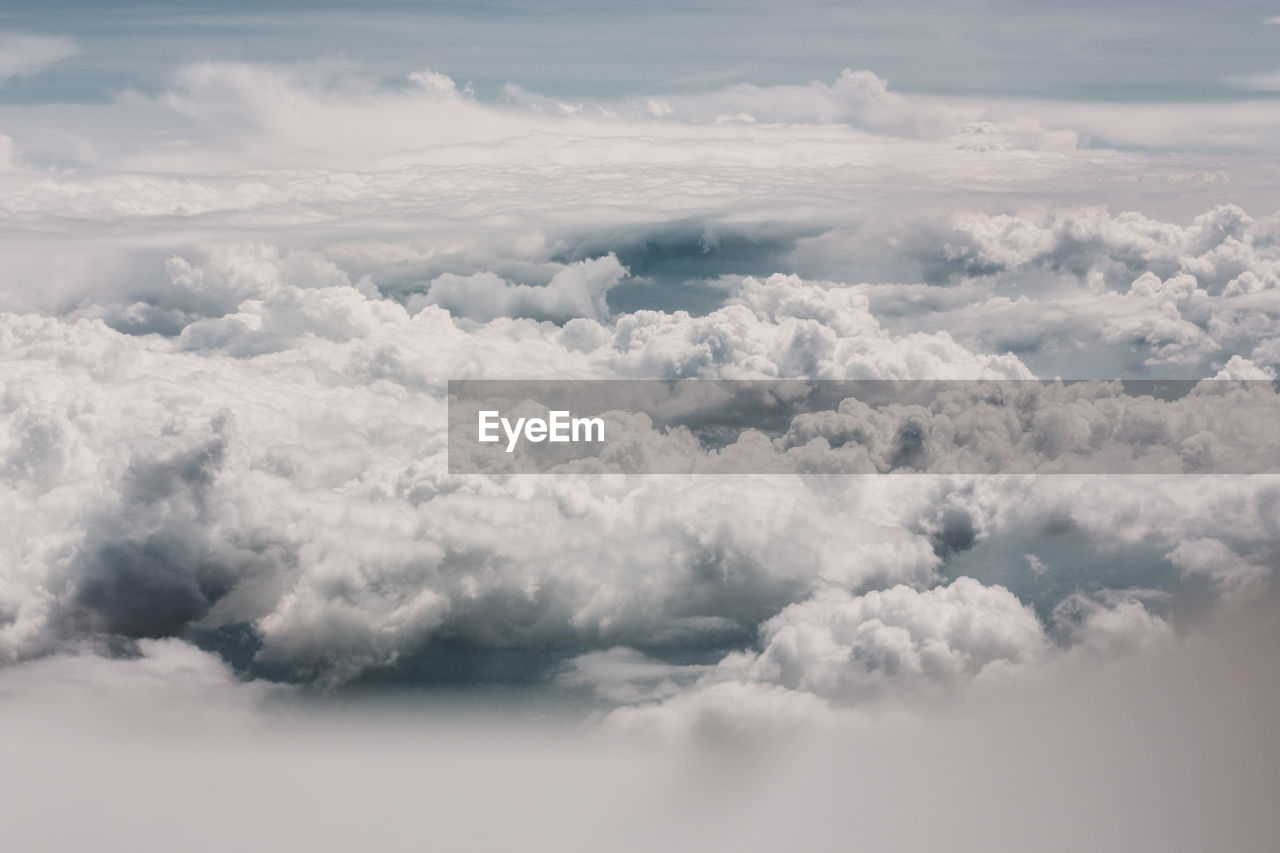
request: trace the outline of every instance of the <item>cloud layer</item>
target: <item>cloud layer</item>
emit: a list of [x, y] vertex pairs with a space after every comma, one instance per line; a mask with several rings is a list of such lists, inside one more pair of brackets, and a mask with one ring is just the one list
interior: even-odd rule
[[[1166, 129], [1145, 148], [1103, 146], [1100, 125], [1133, 142], [1102, 107], [1078, 128], [1006, 105], [943, 104], [898, 93], [870, 71], [845, 71], [832, 82], [576, 102], [511, 88], [494, 103], [425, 69], [388, 85], [341, 66], [188, 65], [160, 95], [125, 93], [104, 108], [0, 113], [0, 373], [0, 660], [20, 674], [98, 666], [138, 672], [172, 655], [217, 681], [277, 681], [325, 687], [494, 681], [579, 694], [616, 729], [734, 736], [846, 722], [860, 714], [950, 700], [976, 689], [1167, 649], [1214, 615], [1267, 597], [1276, 560], [1278, 487], [1274, 476], [1201, 478], [452, 476], [446, 472], [446, 381], [452, 378], [1273, 378], [1280, 363], [1280, 230], [1265, 202], [1276, 181], [1255, 134], [1219, 150]], [[732, 451], [801, 454], [813, 441], [847, 450], [849, 465], [811, 473], [869, 473], [890, 464], [909, 425], [932, 461], [965, 452], [1018, 471], [1080, 451], [1165, 453], [1183, 471], [1222, 461], [1206, 423], [1264, 452], [1274, 443], [1269, 419], [1240, 417], [1245, 387], [1122, 406], [1103, 383], [1011, 405], [966, 409], [972, 417], [1023, 418], [1006, 442], [974, 447], [957, 407], [797, 419], [780, 443]], [[708, 457], [706, 449], [636, 421], [630, 460]]]

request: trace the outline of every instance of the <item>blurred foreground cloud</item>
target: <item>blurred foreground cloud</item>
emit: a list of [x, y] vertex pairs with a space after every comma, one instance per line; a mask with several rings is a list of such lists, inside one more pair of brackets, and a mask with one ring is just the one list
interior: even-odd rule
[[[328, 851], [376, 841], [381, 850], [419, 850], [424, 838], [451, 849], [698, 850], [727, 845], [744, 850], [770, 850], [785, 842], [829, 850], [848, 842], [852, 825], [858, 842], [883, 850], [958, 849], [1071, 851], [1082, 846], [1195, 852], [1219, 844], [1240, 851], [1268, 851], [1278, 827], [1271, 801], [1280, 764], [1271, 724], [1280, 708], [1275, 667], [1276, 609], [1271, 601], [1185, 640], [1100, 668], [1069, 659], [1029, 683], [994, 679], [961, 703], [879, 714], [841, 714], [765, 691], [743, 705], [743, 691], [697, 694], [696, 740], [667, 745], [607, 732], [585, 737], [576, 724], [549, 725], [517, 717], [482, 720], [438, 710], [424, 727], [419, 708], [363, 702], [308, 710], [228, 687], [215, 662], [167, 641], [144, 643], [138, 658], [71, 670], [66, 660], [26, 664], [0, 672], [0, 744], [22, 776], [0, 804], [9, 839], [32, 852], [90, 845], [105, 851], [135, 849], [139, 837], [181, 837], [193, 852], [248, 845]], [[209, 701], [221, 692], [239, 702], [243, 714]], [[789, 723], [785, 740], [769, 740]]]

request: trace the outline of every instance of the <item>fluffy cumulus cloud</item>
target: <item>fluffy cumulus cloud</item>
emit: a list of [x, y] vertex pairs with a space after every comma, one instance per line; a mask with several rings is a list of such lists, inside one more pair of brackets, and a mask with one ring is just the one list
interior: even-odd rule
[[487, 321], [500, 317], [527, 317], [562, 322], [579, 317], [603, 320], [609, 313], [605, 295], [626, 275], [626, 269], [619, 264], [614, 255], [578, 263], [559, 271], [546, 285], [540, 287], [509, 283], [491, 273], [479, 273], [464, 277], [447, 273], [433, 280], [417, 303], [439, 305], [457, 316]]
[[[904, 248], [918, 260], [925, 281], [964, 290], [964, 298], [939, 302], [924, 323], [950, 329], [961, 340], [1010, 350], [1060, 375], [1083, 375], [1071, 362], [1117, 375], [1218, 376], [1225, 378], [1266, 378], [1274, 376], [1278, 269], [1276, 218], [1255, 219], [1235, 205], [1218, 205], [1182, 226], [1133, 213], [1114, 213], [1099, 207], [1042, 216], [967, 214], [909, 236]], [[905, 287], [899, 295], [881, 297], [898, 312], [909, 295], [921, 301], [920, 291]]]
[[[618, 728], [732, 738], [823, 723], [852, 726], [866, 709], [920, 706], [979, 688], [1176, 646], [1179, 632], [1268, 596], [1277, 559], [1279, 489], [1273, 476], [894, 477], [694, 476], [586, 476], [448, 475], [445, 385], [450, 378], [1029, 379], [1039, 376], [1273, 380], [1280, 365], [1280, 230], [1264, 202], [1275, 176], [1253, 156], [1197, 148], [1182, 155], [1089, 145], [1062, 123], [902, 95], [869, 71], [846, 71], [833, 82], [597, 102], [552, 100], [514, 88], [492, 103], [434, 70], [383, 85], [342, 66], [190, 65], [162, 95], [123, 94], [107, 107], [49, 114], [5, 108], [0, 173], [0, 653], [10, 685], [82, 668], [146, 679], [174, 670], [235, 697], [246, 682], [517, 681], [583, 694]], [[1017, 472], [1070, 466], [1073, 455], [1162, 458], [1170, 471], [1238, 470], [1242, 454], [1274, 452], [1273, 390], [1214, 382], [1177, 400], [1127, 400], [1101, 381], [1000, 400], [942, 399], [936, 405], [874, 412], [849, 405], [796, 420], [775, 442], [730, 450], [844, 460], [809, 473], [868, 473], [896, 467]], [[630, 453], [710, 458], [710, 451], [636, 421]], [[58, 52], [48, 43], [14, 68], [21, 74]]]
[[971, 578], [961, 578], [946, 586], [919, 591], [903, 585], [854, 596], [843, 590], [832, 591], [786, 608], [761, 626], [761, 652], [732, 657], [720, 664], [718, 677], [773, 683], [823, 696], [856, 697], [875, 694], [892, 682], [922, 682], [930, 686], [979, 675], [988, 665], [1033, 663], [1047, 652], [1042, 629], [1033, 612], [1002, 587], [985, 587]]
[[[1175, 642], [1169, 623], [1150, 612], [1133, 592], [1110, 592], [1103, 596], [1076, 594], [1061, 601], [1047, 622], [1006, 589], [962, 576], [949, 584], [921, 590], [904, 585], [852, 595], [846, 589], [828, 588], [789, 606], [761, 626], [757, 651], [730, 653], [707, 673], [686, 666], [684, 690], [660, 692], [637, 692], [653, 674], [616, 668], [598, 681], [631, 704], [612, 712], [606, 720], [611, 729], [679, 739], [707, 735], [734, 740], [759, 734], [755, 714], [771, 718], [765, 732], [790, 733], [818, 726], [848, 726], [859, 721], [858, 711], [912, 708], [992, 684], [1003, 685], [1023, 674], [1074, 666], [1081, 660], [1110, 660], [1168, 649]], [[619, 680], [631, 690], [619, 695]]]

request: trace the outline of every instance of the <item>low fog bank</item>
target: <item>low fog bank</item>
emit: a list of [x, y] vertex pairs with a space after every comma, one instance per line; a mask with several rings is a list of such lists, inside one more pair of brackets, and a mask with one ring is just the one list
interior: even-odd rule
[[930, 707], [890, 710], [829, 709], [782, 732], [724, 710], [717, 725], [694, 727], [692, 736], [670, 741], [594, 721], [566, 723], [564, 715], [528, 713], [473, 715], [429, 702], [318, 702], [289, 689], [237, 682], [216, 659], [171, 639], [144, 645], [142, 658], [109, 660], [89, 652], [18, 665], [0, 672], [0, 749], [6, 769], [0, 816], [7, 849], [30, 851], [172, 849], [375, 850], [772, 850], [784, 846], [809, 850], [1271, 850], [1280, 822], [1273, 803], [1280, 788], [1280, 742], [1273, 723], [1280, 712], [1280, 609], [1270, 600], [1224, 613], [1174, 645], [1105, 663], [1075, 657], [1015, 678], [987, 680]]

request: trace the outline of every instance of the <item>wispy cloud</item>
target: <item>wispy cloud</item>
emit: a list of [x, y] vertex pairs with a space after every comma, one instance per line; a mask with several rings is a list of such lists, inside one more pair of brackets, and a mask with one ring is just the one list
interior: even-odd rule
[[78, 52], [78, 48], [72, 39], [60, 36], [47, 36], [8, 32], [0, 32], [0, 84], [12, 78], [36, 73], [55, 63], [67, 58]]
[[1238, 87], [1252, 91], [1269, 92], [1280, 91], [1280, 71], [1237, 76], [1229, 78], [1229, 82]]

